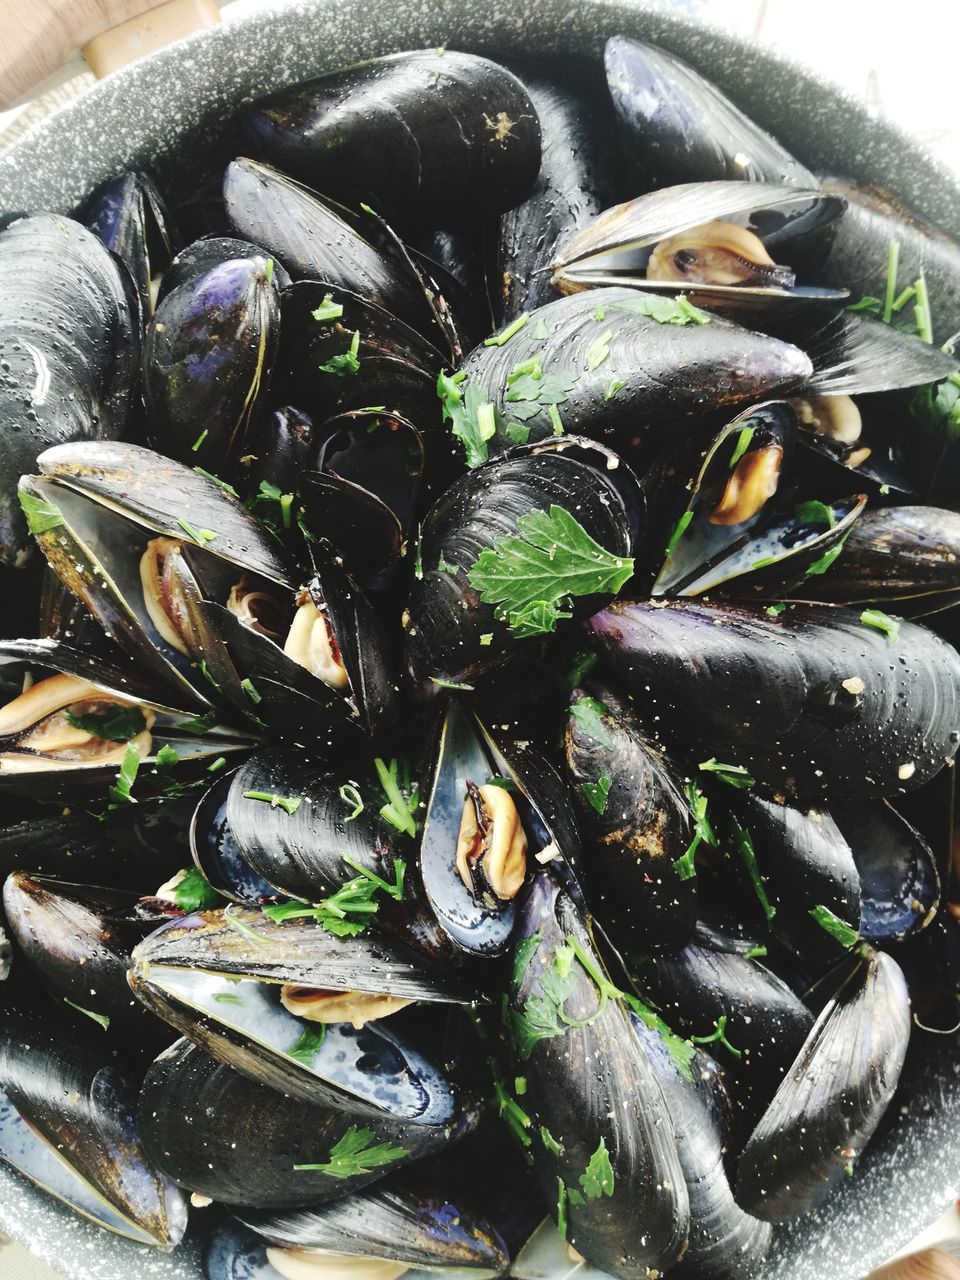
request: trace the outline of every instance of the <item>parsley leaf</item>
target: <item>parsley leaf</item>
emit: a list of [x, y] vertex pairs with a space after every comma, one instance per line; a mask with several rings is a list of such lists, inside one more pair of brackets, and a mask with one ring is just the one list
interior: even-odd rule
[[327, 1161], [315, 1164], [294, 1165], [296, 1171], [317, 1171], [333, 1178], [344, 1179], [360, 1175], [405, 1157], [408, 1153], [403, 1146], [392, 1146], [386, 1142], [377, 1144], [373, 1141], [375, 1136], [372, 1130], [351, 1125], [345, 1134], [331, 1149]]
[[581, 788], [592, 808], [599, 814], [605, 813], [612, 778], [603, 770], [595, 783], [582, 783]]
[[603, 746], [613, 747], [613, 740], [600, 719], [607, 709], [603, 701], [590, 697], [584, 697], [568, 708], [569, 712], [578, 722], [583, 732], [593, 740]]
[[635, 298], [622, 301], [611, 304], [615, 309], [645, 316], [659, 323], [682, 326], [689, 325], [705, 325], [711, 322], [707, 313], [692, 305], [682, 293], [676, 298], [656, 295], [640, 294]]
[[498, 606], [501, 619], [525, 635], [554, 630], [560, 614], [558, 606], [566, 597], [619, 591], [633, 574], [633, 559], [613, 555], [598, 544], [565, 508], [553, 504], [548, 512], [531, 511], [517, 521], [518, 534], [499, 539], [492, 548], [485, 548], [469, 571], [467, 577], [484, 602]]
[[200, 871], [193, 867], [182, 871], [164, 886], [157, 896], [170, 901], [188, 915], [198, 911], [215, 909], [221, 905], [221, 897], [212, 887]]
[[312, 1069], [316, 1057], [323, 1045], [326, 1034], [326, 1028], [324, 1024], [315, 1024], [304, 1027], [298, 1039], [291, 1048], [286, 1050], [286, 1056], [292, 1058], [308, 1069]]
[[637, 997], [629, 993], [625, 993], [624, 998], [635, 1017], [651, 1029], [656, 1031], [668, 1050], [677, 1069], [684, 1078], [692, 1082], [694, 1078], [692, 1063], [696, 1053], [694, 1045], [689, 1040], [679, 1037], [658, 1014]]
[[135, 745], [131, 743], [127, 748], [117, 776], [117, 781], [109, 790], [110, 802], [107, 809], [115, 809], [120, 808], [127, 804], [133, 804], [137, 803], [131, 792], [138, 773], [141, 762], [141, 756]]
[[608, 329], [596, 339], [587, 350], [585, 356], [586, 366], [589, 371], [595, 370], [609, 358], [610, 352], [610, 343], [613, 335], [612, 330]]
[[355, 330], [352, 335], [350, 346], [346, 352], [336, 355], [319, 366], [319, 372], [326, 373], [341, 377], [354, 375], [360, 370], [360, 362], [358, 355], [360, 336], [359, 330]]
[[776, 908], [769, 900], [759, 869], [755, 852], [749, 832], [734, 819], [733, 824], [739, 851], [759, 901], [764, 911], [768, 924], [772, 921], [776, 913]]
[[797, 504], [795, 508], [795, 514], [802, 523], [824, 524], [833, 529], [836, 523], [836, 519], [832, 506], [817, 500], [809, 500]]
[[398, 902], [403, 899], [406, 865], [403, 859], [395, 858], [393, 865], [394, 881], [390, 883], [347, 857], [345, 863], [360, 874], [343, 885], [334, 893], [313, 906], [292, 902], [263, 906], [261, 911], [272, 921], [279, 924], [291, 919], [312, 918], [327, 931], [341, 937], [355, 936], [365, 929], [380, 908], [375, 896], [380, 890]]
[[21, 507], [26, 518], [28, 531], [32, 536], [44, 533], [63, 524], [64, 520], [60, 511], [57, 507], [27, 492], [23, 489], [18, 489], [18, 496]]
[[746, 789], [755, 785], [755, 780], [748, 772], [745, 767], [720, 763], [714, 757], [699, 764], [700, 771], [714, 774], [718, 780], [737, 789]]
[[122, 706], [115, 704], [100, 712], [74, 713], [70, 709], [66, 709], [66, 717], [70, 725], [86, 733], [91, 737], [114, 742], [126, 742], [142, 733], [146, 727], [146, 720], [140, 708], [133, 706]]
[[733, 470], [751, 443], [755, 430], [754, 426], [746, 425], [740, 429], [736, 443], [728, 464], [728, 470]]
[[487, 442], [496, 434], [496, 412], [492, 403], [485, 401], [482, 390], [477, 383], [469, 383], [464, 387], [465, 373], [461, 372], [451, 376], [441, 370], [437, 384], [437, 393], [442, 401], [442, 420], [451, 422], [451, 433], [463, 442], [467, 467], [474, 468], [488, 461], [489, 453]]
[[592, 1155], [585, 1171], [579, 1178], [580, 1185], [587, 1199], [597, 1199], [604, 1195], [613, 1196], [615, 1180], [604, 1138], [601, 1137], [598, 1147]]

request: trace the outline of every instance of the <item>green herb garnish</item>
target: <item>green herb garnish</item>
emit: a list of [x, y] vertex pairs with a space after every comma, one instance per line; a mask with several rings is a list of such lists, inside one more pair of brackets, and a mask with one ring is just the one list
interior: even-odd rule
[[438, 687], [461, 692], [474, 692], [474, 685], [470, 683], [454, 680], [439, 676], [431, 676], [430, 681]]
[[64, 997], [64, 1003], [78, 1012], [84, 1015], [101, 1026], [104, 1031], [108, 1031], [110, 1026], [110, 1017], [106, 1015], [97, 1013], [82, 1006], [76, 1003], [69, 998]]
[[733, 823], [739, 851], [757, 896], [768, 922], [772, 921], [776, 913], [776, 907], [770, 902], [760, 874], [755, 852], [749, 832], [734, 819]]
[[682, 326], [694, 324], [703, 325], [710, 323], [709, 315], [691, 304], [682, 293], [678, 298], [641, 294], [635, 298], [610, 304], [616, 309], [645, 316], [661, 324], [668, 324]]
[[38, 535], [46, 532], [63, 524], [64, 520], [60, 511], [56, 506], [32, 495], [21, 488], [18, 492], [18, 496], [21, 507], [26, 518], [28, 531], [32, 535]]
[[524, 313], [519, 316], [504, 329], [484, 340], [484, 347], [502, 347], [513, 337], [525, 327], [529, 319], [529, 313]]
[[867, 609], [861, 613], [860, 620], [862, 624], [884, 633], [892, 644], [898, 643], [900, 625], [899, 620], [892, 618], [882, 611], [874, 609]]
[[587, 369], [591, 371], [595, 370], [609, 358], [610, 352], [610, 344], [612, 337], [612, 330], [608, 329], [595, 340], [586, 351], [585, 360]]
[[320, 323], [332, 322], [341, 318], [344, 310], [343, 306], [333, 301], [333, 295], [331, 291], [324, 295], [322, 303], [312, 313], [313, 319]]
[[258, 705], [262, 700], [262, 696], [258, 691], [250, 678], [244, 678], [240, 683], [242, 689], [254, 705]]
[[280, 808], [289, 815], [294, 815], [302, 804], [302, 797], [286, 797], [264, 791], [248, 790], [242, 793], [243, 797], [249, 799], [267, 803], [273, 808]]
[[346, 352], [336, 355], [318, 367], [319, 372], [326, 373], [341, 377], [354, 375], [360, 370], [360, 360], [358, 356], [360, 337], [359, 330], [355, 330], [352, 335], [350, 346]]
[[545, 1126], [541, 1125], [539, 1131], [541, 1141], [545, 1149], [555, 1156], [562, 1155], [564, 1148], [557, 1141]]
[[205, 528], [197, 529], [184, 519], [178, 518], [177, 522], [188, 536], [201, 547], [216, 539], [217, 535], [215, 532]]
[[286, 1056], [292, 1058], [308, 1069], [312, 1069], [317, 1055], [321, 1050], [325, 1040], [326, 1028], [324, 1024], [317, 1024], [313, 1026], [306, 1026], [293, 1046], [286, 1051]]
[[200, 475], [214, 484], [222, 490], [235, 498], [239, 497], [235, 488], [227, 482], [201, 467], [195, 466], [193, 469], [195, 473]]
[[387, 762], [377, 757], [374, 762], [380, 784], [386, 797], [386, 803], [380, 808], [380, 814], [398, 830], [412, 837], [416, 836], [418, 829], [418, 823], [415, 816], [419, 806], [419, 784], [410, 784], [407, 767], [394, 758]]
[[364, 803], [360, 791], [354, 783], [345, 783], [339, 789], [338, 793], [341, 799], [351, 810], [345, 820], [349, 822], [357, 818], [364, 808]]
[[667, 543], [665, 550], [665, 554], [668, 558], [673, 552], [694, 517], [692, 509], [688, 509], [679, 517], [674, 526]]
[[278, 486], [267, 481], [261, 481], [258, 493], [248, 502], [248, 508], [278, 537], [282, 531], [292, 529], [294, 493], [283, 493]]
[[332, 1148], [326, 1161], [322, 1163], [294, 1165], [296, 1171], [316, 1171], [333, 1178], [346, 1179], [370, 1172], [377, 1168], [403, 1158], [409, 1153], [403, 1146], [393, 1146], [387, 1143], [374, 1143], [374, 1134], [371, 1130], [351, 1125], [347, 1132]]
[[86, 733], [91, 737], [114, 742], [126, 742], [142, 733], [146, 727], [146, 719], [139, 707], [114, 705], [102, 712], [76, 713], [67, 708], [66, 717], [70, 725]]
[[191, 451], [198, 452], [202, 446], [209, 433], [209, 428], [204, 428], [197, 438], [196, 438], [191, 447]]
[[131, 793], [141, 762], [141, 756], [136, 746], [131, 743], [127, 746], [118, 774], [116, 782], [109, 790], [110, 802], [107, 809], [116, 809], [136, 802]]
[[718, 1043], [728, 1050], [737, 1059], [743, 1058], [742, 1050], [738, 1049], [731, 1044], [726, 1035], [727, 1015], [721, 1015], [715, 1021], [713, 1034], [698, 1037], [690, 1036], [691, 1043], [698, 1045], [704, 1045]]
[[452, 376], [441, 370], [437, 384], [437, 393], [442, 401], [442, 420], [451, 422], [451, 433], [463, 442], [467, 467], [473, 468], [485, 463], [489, 458], [488, 442], [496, 433], [496, 413], [493, 405], [485, 399], [481, 388], [476, 382], [463, 385], [467, 375], [462, 371]]
[[605, 402], [611, 399], [621, 390], [627, 385], [626, 380], [618, 379], [611, 379], [604, 391], [603, 397]]
[[531, 635], [554, 630], [560, 614], [560, 602], [569, 597], [619, 591], [633, 573], [633, 559], [613, 555], [598, 544], [566, 509], [553, 504], [548, 512], [532, 511], [518, 518], [518, 535], [501, 538], [490, 548], [485, 548], [469, 571], [467, 577], [484, 602], [498, 607], [498, 615], [516, 633]]
[[690, 1082], [694, 1079], [692, 1064], [696, 1052], [692, 1042], [677, 1035], [657, 1013], [632, 993], [624, 993], [624, 999], [631, 1010], [646, 1026], [658, 1033], [680, 1074]]
[[194, 867], [184, 870], [165, 887], [164, 897], [169, 899], [179, 908], [187, 914], [193, 914], [194, 912], [214, 909], [221, 905], [221, 897], [213, 888], [202, 873]]
[[751, 442], [756, 428], [746, 425], [741, 428], [732, 454], [728, 464], [728, 470], [733, 470], [736, 465], [747, 450]]
[[615, 1179], [604, 1139], [601, 1137], [598, 1147], [592, 1155], [585, 1171], [579, 1178], [580, 1185], [587, 1199], [597, 1199], [604, 1195], [613, 1196]]
[[820, 927], [831, 936], [843, 947], [848, 949], [854, 946], [859, 940], [859, 933], [824, 905], [817, 905], [809, 910], [809, 914]]
[[220, 771], [227, 763], [226, 757], [221, 755], [208, 765], [206, 771], [209, 773], [215, 773]]
[[795, 514], [802, 523], [817, 524], [823, 524], [833, 528], [836, 524], [836, 518], [832, 506], [817, 500], [808, 500], [795, 505]]
[[750, 775], [745, 767], [717, 762], [714, 757], [706, 761], [699, 763], [698, 768], [703, 772], [711, 773], [716, 776], [718, 780], [738, 789], [746, 789], [755, 785], [755, 779]]
[[601, 718], [607, 709], [603, 701], [590, 697], [584, 697], [568, 708], [569, 713], [577, 720], [583, 732], [594, 741], [604, 746], [613, 747], [613, 741]]
[[593, 809], [599, 814], [605, 814], [607, 801], [611, 783], [611, 777], [603, 770], [595, 783], [586, 782], [581, 784], [581, 788], [587, 800]]

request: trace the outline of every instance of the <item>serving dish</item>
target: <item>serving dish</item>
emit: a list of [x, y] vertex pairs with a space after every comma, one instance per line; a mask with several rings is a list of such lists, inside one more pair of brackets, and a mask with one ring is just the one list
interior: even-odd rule
[[[960, 234], [960, 191], [955, 180], [902, 134], [809, 73], [728, 36], [658, 9], [629, 4], [583, 3], [574, 9], [546, 0], [525, 7], [409, 0], [365, 9], [339, 0], [324, 4], [298, 4], [260, 13], [199, 35], [132, 66], [71, 103], [0, 158], [0, 212], [5, 216], [37, 208], [68, 210], [93, 186], [123, 168], [146, 167], [169, 189], [188, 191], [204, 165], [234, 154], [229, 121], [235, 107], [273, 89], [364, 57], [406, 48], [441, 45], [477, 52], [600, 52], [606, 37], [618, 32], [659, 43], [700, 67], [814, 169], [837, 172], [885, 186], [948, 230]], [[878, 1137], [852, 1179], [819, 1212], [781, 1233], [758, 1278], [830, 1276], [853, 1280], [881, 1262], [939, 1214], [960, 1186], [960, 1087], [953, 1040], [948, 1038], [909, 1064], [901, 1111]], [[68, 1277], [115, 1280], [132, 1275], [197, 1280], [203, 1215], [186, 1243], [168, 1258], [103, 1235], [0, 1169], [0, 1229], [23, 1241]]]

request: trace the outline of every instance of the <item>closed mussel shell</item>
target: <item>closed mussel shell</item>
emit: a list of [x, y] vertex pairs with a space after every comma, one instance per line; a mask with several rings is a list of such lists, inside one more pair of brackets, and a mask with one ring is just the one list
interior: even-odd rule
[[629, 705], [605, 687], [590, 687], [590, 691], [574, 690], [565, 730], [566, 765], [585, 840], [581, 875], [590, 907], [616, 944], [679, 947], [690, 938], [696, 915], [696, 881], [694, 867], [682, 861], [693, 841], [693, 827], [689, 809], [679, 785], [659, 753], [645, 740], [642, 728]]
[[736, 1197], [745, 1210], [772, 1223], [790, 1220], [812, 1209], [862, 1153], [895, 1091], [911, 1035], [910, 1002], [902, 972], [891, 956], [867, 950], [838, 977], [839, 988], [825, 1007], [739, 1158]]
[[387, 215], [408, 221], [425, 212], [442, 224], [444, 216], [477, 205], [495, 215], [524, 197], [536, 178], [540, 157], [540, 132], [536, 110], [521, 82], [502, 66], [473, 54], [431, 48], [374, 59], [293, 87], [253, 107], [241, 119], [241, 128], [251, 152], [321, 189], [344, 199], [367, 199]]
[[178, 1244], [186, 1228], [187, 1210], [184, 1199], [147, 1155], [136, 1119], [136, 1083], [114, 1059], [114, 1052], [96, 1027], [88, 1034], [45, 1010], [5, 1004], [0, 1011], [0, 1157], [45, 1191], [57, 1197], [76, 1212], [125, 1237], [166, 1251]]
[[169, 214], [162, 196], [150, 178], [144, 173], [126, 172], [98, 187], [84, 204], [80, 213], [81, 220], [101, 240], [105, 247], [120, 257], [129, 270], [137, 287], [143, 316], [147, 319], [153, 313], [155, 290], [159, 280], [168, 268], [174, 253], [174, 240]]
[[677, 183], [727, 179], [786, 184], [810, 188], [817, 187], [817, 179], [773, 138], [742, 112], [717, 86], [677, 56], [661, 48], [617, 34], [606, 42], [605, 60], [608, 83], [621, 128], [624, 148], [635, 166], [634, 181], [648, 190]]
[[[238, 260], [259, 258], [266, 262], [270, 255], [257, 245], [249, 241], [227, 236], [212, 235], [192, 242], [179, 252], [164, 272], [160, 284], [158, 303], [163, 301], [166, 296], [182, 285], [195, 282], [215, 267]], [[281, 264], [274, 260], [273, 278], [278, 288], [283, 290], [290, 286], [291, 280]]]
[[892, 391], [938, 382], [957, 373], [960, 368], [953, 356], [933, 345], [867, 315], [847, 311], [822, 322], [786, 325], [791, 340], [806, 352], [813, 364], [813, 371], [801, 394], [815, 397], [856, 396]]
[[[460, 1120], [448, 1125], [426, 1125], [309, 1103], [254, 1082], [214, 1060], [184, 1040], [159, 1057], [146, 1075], [140, 1101], [140, 1122], [146, 1149], [159, 1168], [183, 1188], [229, 1205], [286, 1210], [325, 1203], [375, 1181], [412, 1160], [440, 1151], [459, 1133]], [[343, 1150], [368, 1152], [367, 1160], [342, 1158]]]
[[570, 899], [543, 872], [532, 885], [523, 908], [508, 994], [508, 1028], [526, 1086], [522, 1104], [533, 1120], [531, 1153], [544, 1198], [556, 1211], [562, 1235], [595, 1265], [620, 1276], [643, 1276], [646, 1269], [666, 1270], [682, 1254], [687, 1234], [689, 1203], [673, 1130], [659, 1085], [604, 972], [583, 919]]
[[955, 753], [960, 732], [960, 659], [954, 649], [922, 626], [822, 605], [795, 605], [773, 618], [758, 606], [710, 605], [685, 601], [655, 605], [618, 602], [590, 620], [589, 628], [602, 655], [632, 696], [648, 725], [654, 715], [664, 741], [680, 743], [679, 726], [696, 725], [698, 754], [746, 769], [763, 794], [817, 800], [910, 791], [930, 780]]
[[190, 823], [190, 848], [194, 864], [217, 893], [233, 902], [254, 905], [280, 900], [285, 895], [257, 873], [244, 857], [230, 827], [227, 814], [227, 804], [234, 774], [224, 774], [204, 793], [197, 805]]

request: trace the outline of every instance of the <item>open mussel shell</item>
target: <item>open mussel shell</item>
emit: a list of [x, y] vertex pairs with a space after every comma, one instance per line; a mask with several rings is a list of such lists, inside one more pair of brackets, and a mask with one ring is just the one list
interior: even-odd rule
[[174, 238], [166, 205], [154, 183], [146, 174], [128, 171], [98, 187], [86, 201], [79, 213], [80, 219], [99, 238], [106, 248], [116, 254], [125, 263], [137, 287], [143, 316], [148, 317], [153, 313], [156, 290], [174, 255]]
[[548, 273], [558, 246], [610, 203], [617, 155], [611, 140], [614, 131], [611, 108], [598, 67], [577, 63], [565, 66], [562, 83], [538, 68], [524, 80], [540, 121], [542, 140], [542, 156], [539, 176], [527, 198], [501, 216], [498, 230], [496, 294], [500, 322], [509, 323], [522, 313], [552, 300], [556, 294]]
[[[507, 1025], [526, 1085], [523, 1104], [533, 1120], [531, 1154], [545, 1201], [557, 1207], [557, 1217], [571, 1244], [595, 1265], [620, 1275], [643, 1275], [643, 1268], [666, 1270], [683, 1252], [689, 1224], [689, 1201], [673, 1130], [656, 1077], [609, 982], [582, 917], [571, 899], [543, 872], [534, 880], [523, 907], [508, 992]], [[590, 1187], [584, 1172], [592, 1162], [606, 1168], [602, 1191]], [[552, 1015], [544, 1021], [537, 1012], [549, 1009]]]
[[702, 182], [726, 179], [785, 184], [809, 189], [818, 186], [815, 176], [734, 104], [716, 85], [668, 50], [617, 34], [606, 42], [605, 57], [607, 80], [620, 124], [624, 150], [634, 166], [633, 183], [649, 190], [683, 182]]
[[105, 798], [131, 748], [136, 751], [142, 765], [156, 766], [157, 755], [165, 745], [177, 753], [178, 772], [205, 766], [223, 752], [249, 749], [249, 742], [225, 729], [203, 737], [181, 730], [183, 703], [171, 705], [135, 668], [120, 669], [85, 652], [52, 640], [0, 641], [0, 790], [46, 800], [98, 792]]
[[565, 293], [602, 286], [629, 285], [651, 293], [686, 296], [695, 304], [750, 323], [772, 313], [782, 323], [790, 316], [841, 310], [849, 295], [843, 290], [796, 284], [796, 276], [821, 253], [830, 228], [843, 209], [842, 199], [814, 190], [735, 181], [688, 184], [660, 189], [604, 211], [560, 246], [554, 264], [554, 282]]
[[863, 513], [844, 541], [843, 553], [811, 587], [818, 598], [851, 604], [897, 602], [897, 609], [915, 616], [939, 610], [960, 599], [960, 515], [947, 509], [920, 505], [874, 508]]
[[200, 669], [157, 628], [158, 602], [145, 594], [142, 563], [146, 551], [165, 545], [156, 538], [197, 545], [222, 561], [292, 589], [297, 582], [280, 546], [223, 486], [189, 467], [138, 446], [104, 441], [86, 445], [63, 445], [42, 455], [40, 476], [22, 478], [21, 490], [45, 504], [44, 527], [37, 537], [46, 558], [63, 582], [85, 603], [111, 637], [155, 677], [200, 708], [208, 708], [210, 686]]
[[774, 618], [761, 607], [671, 601], [659, 604], [617, 602], [589, 620], [593, 641], [648, 725], [654, 723], [665, 741], [681, 748], [680, 726], [696, 726], [697, 754], [747, 769], [761, 794], [816, 799], [888, 795], [916, 789], [935, 776], [956, 751], [960, 735], [960, 655], [926, 628], [909, 622], [869, 625], [860, 612], [826, 605], [793, 605]]
[[126, 978], [130, 954], [152, 926], [133, 917], [138, 895], [116, 889], [73, 884], [21, 872], [8, 875], [3, 887], [3, 909], [12, 937], [41, 984], [56, 998], [104, 1019], [108, 1028], [116, 1022], [128, 1029], [146, 1030], [142, 1011], [132, 996]]
[[[439, 723], [420, 848], [420, 870], [426, 896], [441, 929], [457, 948], [480, 956], [497, 956], [506, 949], [516, 922], [516, 900], [529, 870], [536, 861], [556, 863], [558, 877], [567, 878], [576, 874], [579, 845], [576, 823], [561, 781], [547, 761], [525, 743], [522, 748], [502, 734], [493, 733], [457, 698], [450, 699]], [[482, 849], [465, 852], [468, 815], [480, 827]]]
[[690, 938], [696, 915], [696, 880], [694, 867], [681, 863], [694, 838], [689, 807], [665, 760], [648, 743], [630, 706], [605, 687], [589, 686], [588, 691], [574, 690], [564, 732], [567, 772], [576, 802], [585, 844], [581, 865], [584, 888], [596, 917], [615, 943], [678, 947]]
[[772, 1236], [770, 1225], [745, 1213], [736, 1203], [724, 1166], [727, 1139], [722, 1100], [726, 1097], [718, 1067], [704, 1051], [681, 1045], [665, 1040], [658, 1030], [631, 1013], [632, 1026], [659, 1083], [676, 1137], [678, 1154], [690, 1201], [690, 1236], [678, 1273], [712, 1280], [750, 1275], [767, 1252]]
[[886, 802], [860, 803], [832, 804], [831, 816], [848, 843], [858, 871], [861, 890], [861, 937], [878, 944], [897, 942], [924, 929], [935, 915], [940, 898], [940, 879], [933, 851], [922, 835]]
[[897, 244], [896, 295], [923, 275], [926, 282], [936, 341], [941, 344], [960, 328], [960, 242], [898, 203], [889, 193], [873, 187], [861, 187], [841, 178], [823, 177], [823, 189], [844, 198], [847, 207], [836, 225], [830, 250], [819, 266], [818, 278], [829, 284], [849, 289], [853, 298], [884, 298], [890, 264], [891, 244]]
[[356, 292], [422, 332], [430, 328], [429, 312], [416, 276], [373, 246], [355, 226], [353, 215], [271, 167], [243, 157], [228, 165], [224, 180], [224, 198], [230, 222], [240, 237], [250, 240], [278, 258], [294, 280], [319, 280]]
[[[772, 932], [803, 955], [836, 957], [859, 936], [861, 920], [860, 877], [854, 855], [831, 810], [801, 807], [766, 799], [745, 790], [727, 799], [736, 820], [733, 837], [743, 853], [745, 847], [751, 852], [770, 907], [769, 924]], [[833, 925], [844, 941], [840, 942], [820, 921]]]
[[240, 456], [247, 451], [245, 436], [249, 424], [257, 415], [267, 392], [279, 339], [280, 301], [271, 258], [244, 258], [221, 262], [202, 275], [189, 280], [165, 295], [146, 331], [143, 352], [143, 394], [149, 421], [148, 434], [155, 446], [187, 463], [211, 464], [223, 476], [236, 474]]
[[[447, 1124], [458, 1107], [458, 1090], [416, 1035], [407, 1033], [396, 1011], [391, 1022], [379, 1019], [363, 996], [385, 997], [395, 1011], [414, 1000], [444, 1003], [475, 997], [475, 987], [442, 977], [384, 938], [334, 936], [314, 921], [295, 920], [280, 926], [261, 913], [228, 908], [224, 912], [187, 917], [157, 931], [134, 951], [130, 983], [135, 993], [150, 1009], [216, 1058], [250, 1078], [307, 1101], [348, 1107], [364, 1114], [391, 1114], [430, 1125]], [[299, 988], [308, 993], [343, 993], [337, 1012], [355, 1010], [357, 1023], [305, 1020], [290, 1012]]]
[[240, 118], [241, 134], [251, 153], [344, 200], [367, 199], [388, 215], [407, 222], [424, 213], [442, 225], [445, 215], [461, 217], [465, 207], [495, 214], [511, 207], [526, 195], [537, 176], [540, 160], [540, 130], [536, 111], [522, 83], [502, 66], [477, 55], [431, 48], [376, 58], [292, 87], [253, 106]]
[[182, 1196], [146, 1155], [136, 1121], [136, 1086], [116, 1062], [108, 1044], [95, 1027], [89, 1035], [47, 1010], [5, 1004], [0, 1011], [0, 1159], [80, 1214], [113, 1232], [166, 1251], [178, 1244], [186, 1228], [187, 1208]]
[[837, 978], [841, 985], [823, 1010], [796, 1059], [749, 1140], [739, 1160], [735, 1195], [745, 1210], [769, 1222], [785, 1222], [810, 1210], [861, 1154], [880, 1121], [895, 1090], [906, 1053], [911, 1031], [910, 1002], [902, 972], [891, 956], [867, 950]]
[[464, 362], [467, 379], [461, 390], [478, 383], [483, 400], [495, 404], [498, 431], [488, 447], [500, 451], [519, 439], [541, 440], [556, 432], [549, 408], [554, 404], [566, 432], [606, 437], [619, 432], [644, 444], [658, 444], [708, 428], [718, 418], [754, 401], [790, 391], [810, 379], [810, 359], [794, 345], [740, 328], [716, 316], [676, 311], [676, 319], [660, 322], [649, 313], [665, 300], [631, 289], [610, 287], [562, 298], [531, 311], [523, 327], [505, 340], [479, 347]]
[[804, 396], [856, 396], [897, 390], [938, 382], [960, 371], [957, 361], [941, 349], [869, 316], [847, 311], [822, 323], [814, 322], [788, 327], [791, 339], [807, 353], [813, 365], [813, 373], [801, 391]]
[[338, 1260], [360, 1266], [360, 1259], [391, 1261], [442, 1275], [452, 1271], [482, 1280], [505, 1273], [509, 1263], [507, 1250], [494, 1225], [456, 1189], [448, 1190], [441, 1174], [415, 1168], [339, 1201], [293, 1212], [238, 1212], [239, 1219], [270, 1245], [318, 1252], [331, 1270]]
[[0, 233], [0, 349], [6, 369], [0, 394], [0, 414], [5, 424], [3, 470], [0, 474], [0, 559], [8, 566], [22, 565], [30, 549], [27, 526], [15, 494], [20, 474], [33, 470], [37, 456], [50, 447], [72, 439], [81, 450], [92, 440], [121, 433], [126, 423], [137, 382], [140, 338], [139, 308], [133, 284], [95, 236], [80, 224], [53, 214], [39, 214], [16, 221]]
[[217, 893], [233, 902], [255, 906], [279, 900], [286, 896], [256, 872], [244, 857], [230, 827], [227, 814], [227, 802], [235, 774], [221, 776], [204, 794], [197, 805], [190, 824], [190, 848], [194, 864]]
[[[558, 437], [537, 448], [522, 449], [467, 473], [435, 502], [421, 528], [420, 575], [414, 582], [406, 617], [406, 669], [414, 689], [421, 697], [435, 696], [444, 685], [469, 683], [498, 664], [518, 642], [502, 607], [483, 601], [469, 577], [482, 553], [494, 549], [501, 538], [517, 537], [524, 517], [558, 508], [574, 517], [591, 538], [615, 558], [618, 569], [629, 575], [641, 502], [631, 470], [611, 451], [588, 440]], [[576, 618], [588, 617], [612, 594], [601, 592], [574, 600], [569, 611]]]
[[[226, 1204], [286, 1211], [336, 1200], [418, 1158], [442, 1151], [470, 1122], [459, 1113], [449, 1124], [422, 1124], [310, 1103], [253, 1081], [214, 1060], [186, 1041], [179, 1042], [158, 1058], [147, 1073], [140, 1099], [140, 1122], [145, 1148], [160, 1169], [178, 1185]], [[349, 1149], [377, 1147], [380, 1160], [374, 1165], [339, 1166], [335, 1148], [345, 1140]]]
[[[164, 272], [161, 280], [157, 302], [162, 302], [167, 295], [182, 285], [195, 282], [214, 268], [228, 262], [258, 258], [267, 261], [270, 256], [265, 250], [247, 240], [226, 236], [213, 235], [193, 242], [179, 252]], [[278, 288], [283, 291], [291, 285], [291, 279], [281, 264], [273, 259], [272, 276]]]
[[769, 402], [744, 411], [721, 431], [706, 453], [696, 475], [683, 492], [683, 505], [668, 534], [665, 559], [650, 590], [654, 596], [695, 596], [719, 589], [738, 595], [770, 591], [772, 582], [803, 580], [806, 570], [842, 541], [862, 511], [866, 500], [863, 494], [829, 503], [797, 503], [795, 462], [796, 422], [794, 411], [787, 402]]

